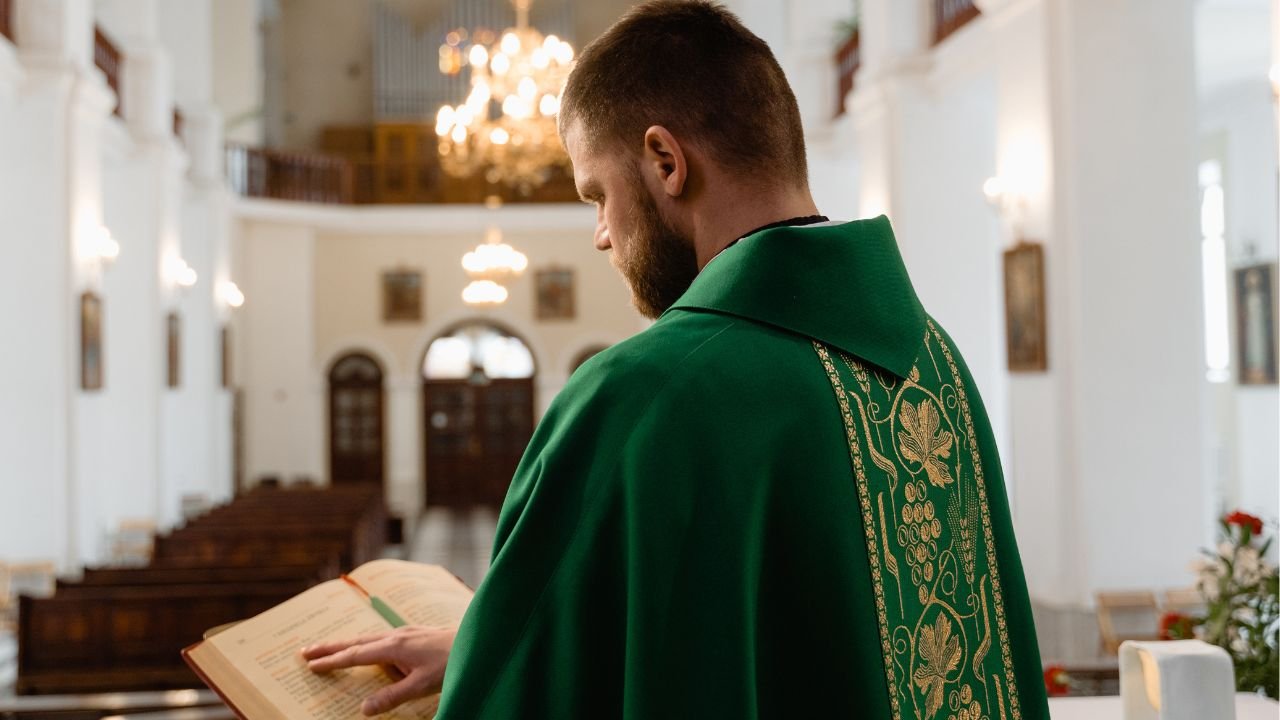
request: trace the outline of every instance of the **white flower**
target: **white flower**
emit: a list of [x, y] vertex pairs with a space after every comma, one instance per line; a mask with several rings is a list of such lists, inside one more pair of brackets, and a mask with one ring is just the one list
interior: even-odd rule
[[1238, 549], [1235, 559], [1233, 578], [1238, 585], [1247, 587], [1257, 583], [1262, 577], [1263, 566], [1260, 554], [1256, 548], [1249, 546], [1245, 546]]

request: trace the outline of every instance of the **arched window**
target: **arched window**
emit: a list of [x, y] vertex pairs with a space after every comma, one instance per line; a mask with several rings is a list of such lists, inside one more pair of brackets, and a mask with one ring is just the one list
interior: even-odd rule
[[384, 474], [383, 385], [383, 371], [374, 359], [362, 353], [352, 353], [341, 358], [334, 363], [329, 375], [330, 476], [333, 483], [383, 483]]
[[474, 505], [501, 506], [515, 469], [532, 434], [535, 366], [533, 355], [522, 339], [497, 326], [478, 322], [459, 326], [435, 339], [428, 348], [423, 363], [426, 503], [434, 506], [467, 507]]

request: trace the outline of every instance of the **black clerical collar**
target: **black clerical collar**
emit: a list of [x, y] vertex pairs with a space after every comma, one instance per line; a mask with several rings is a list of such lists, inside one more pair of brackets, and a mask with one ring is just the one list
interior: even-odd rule
[[727, 245], [718, 252], [712, 259], [713, 260], [726, 250], [735, 245], [741, 240], [764, 231], [781, 227], [813, 225], [818, 223], [829, 222], [829, 218], [823, 215], [810, 215], [797, 217], [768, 224], [750, 231]]
[[803, 216], [775, 222], [755, 229], [741, 236], [738, 240], [740, 240], [763, 231], [781, 227], [810, 225], [829, 221], [828, 217], [821, 215], [811, 215], [809, 216]]

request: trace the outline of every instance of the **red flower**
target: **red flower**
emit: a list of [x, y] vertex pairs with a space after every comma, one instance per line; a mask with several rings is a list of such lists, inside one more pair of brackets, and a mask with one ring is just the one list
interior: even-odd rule
[[1227, 525], [1236, 525], [1242, 527], [1248, 527], [1251, 531], [1251, 535], [1256, 536], [1261, 534], [1263, 527], [1263, 523], [1261, 519], [1255, 516], [1236, 510], [1222, 519]]
[[1194, 637], [1194, 619], [1186, 615], [1175, 612], [1167, 612], [1161, 618], [1159, 624], [1159, 640], [1166, 640], [1190, 639]]
[[1067, 695], [1070, 689], [1071, 679], [1062, 666], [1058, 665], [1050, 665], [1044, 669], [1044, 678], [1047, 694], [1051, 697], [1057, 697]]

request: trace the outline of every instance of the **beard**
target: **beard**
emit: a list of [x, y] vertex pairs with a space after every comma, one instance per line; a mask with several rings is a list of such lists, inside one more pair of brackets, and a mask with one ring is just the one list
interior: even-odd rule
[[643, 182], [637, 170], [633, 179], [632, 226], [635, 230], [626, 243], [628, 250], [626, 258], [615, 255], [617, 267], [630, 287], [636, 309], [646, 318], [655, 319], [672, 306], [688, 289], [698, 274], [697, 259], [692, 240], [679, 232], [662, 215], [653, 199], [644, 189]]

